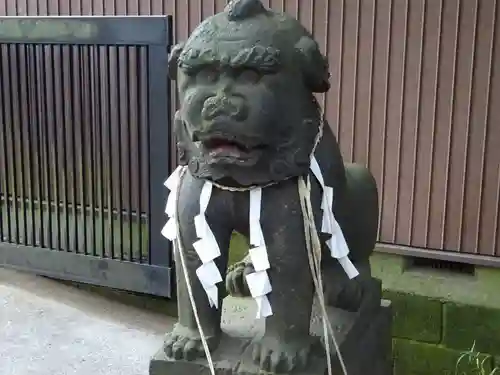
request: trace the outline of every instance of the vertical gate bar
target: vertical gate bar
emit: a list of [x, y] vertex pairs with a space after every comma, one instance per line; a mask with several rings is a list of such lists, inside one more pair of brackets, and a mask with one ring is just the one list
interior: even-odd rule
[[60, 173], [62, 168], [59, 157], [60, 153], [64, 157], [62, 150], [58, 150], [62, 143], [59, 138], [58, 128], [57, 124], [63, 124], [63, 111], [61, 95], [57, 95], [58, 89], [62, 88], [62, 73], [56, 63], [56, 55], [60, 64], [62, 60], [62, 47], [58, 45], [54, 45], [49, 48], [51, 52], [50, 57], [51, 65], [50, 69], [52, 81], [51, 90], [52, 101], [54, 104], [55, 113], [52, 119], [51, 130], [52, 128], [53, 142], [52, 155], [54, 163], [54, 175], [55, 181], [52, 186], [54, 186], [55, 217], [56, 237], [57, 246], [53, 246], [59, 251], [63, 250], [62, 239], [63, 234], [62, 230], [61, 209], [62, 199], [60, 174], [62, 177], [64, 173]]
[[[104, 151], [106, 148], [106, 143], [104, 137], [104, 131], [103, 127], [105, 123], [109, 129], [110, 125], [109, 121], [106, 121], [107, 115], [110, 109], [106, 105], [106, 77], [108, 73], [106, 69], [105, 61], [108, 57], [105, 46], [99, 46], [97, 50], [98, 52], [98, 63], [96, 76], [99, 78], [99, 103], [100, 107], [99, 134], [101, 152], [99, 161], [100, 165], [100, 204], [101, 232], [101, 257], [106, 257], [106, 240], [105, 221], [106, 219], [104, 213], [106, 202], [105, 204], [104, 171], [105, 166]], [[111, 151], [108, 147], [107, 154], [109, 155]], [[104, 50], [104, 54], [100, 54], [102, 50]]]
[[[71, 144], [71, 163], [68, 169], [68, 175], [71, 171], [71, 193], [67, 192], [71, 195], [71, 214], [73, 217], [71, 233], [73, 234], [73, 245], [75, 253], [80, 252], [80, 237], [78, 229], [80, 227], [78, 223], [80, 219], [77, 189], [78, 185], [77, 168], [78, 162], [76, 149], [81, 147], [85, 144], [84, 140], [77, 141], [77, 124], [82, 125], [81, 121], [77, 120], [77, 103], [81, 103], [81, 101], [76, 100], [71, 100], [68, 104], [68, 117], [71, 133], [69, 141]], [[81, 72], [78, 65], [81, 58], [79, 53], [79, 49], [72, 46], [69, 46], [69, 87], [71, 98], [73, 98], [75, 94], [75, 90], [82, 90], [81, 85], [79, 85], [75, 75], [80, 76]], [[82, 210], [82, 214], [85, 215], [85, 211]], [[69, 182], [69, 175], [68, 177], [68, 184]]]
[[[105, 229], [104, 206], [104, 160], [103, 156], [105, 145], [104, 146], [103, 125], [107, 121], [103, 121], [103, 106], [106, 113], [106, 105], [101, 105], [104, 100], [102, 93], [102, 78], [101, 73], [104, 69], [101, 69], [101, 46], [97, 46], [96, 51], [97, 55], [96, 59], [95, 76], [98, 82], [97, 87], [97, 101], [98, 107], [97, 130], [98, 128], [97, 136], [99, 147], [99, 156], [98, 160], [99, 166], [99, 213], [101, 234], [100, 254], [103, 258], [105, 255]], [[97, 256], [96, 251], [92, 255]]]
[[124, 123], [128, 125], [126, 129], [127, 147], [127, 173], [128, 179], [127, 183], [128, 187], [127, 195], [128, 211], [128, 228], [129, 232], [128, 234], [129, 252], [128, 256], [130, 261], [134, 261], [133, 250], [133, 222], [134, 218], [132, 213], [133, 209], [132, 192], [133, 185], [132, 182], [132, 141], [131, 137], [132, 129], [132, 111], [131, 107], [133, 104], [131, 101], [131, 73], [130, 71], [131, 67], [130, 60], [133, 55], [134, 57], [135, 47], [133, 46], [127, 46], [124, 61], [124, 69], [126, 73], [126, 88], [125, 86], [126, 97], [127, 121]]
[[39, 226], [40, 230], [39, 239], [39, 247], [46, 248], [45, 223], [45, 217], [44, 212], [46, 203], [43, 190], [44, 182], [44, 177], [47, 167], [45, 155], [43, 151], [44, 138], [46, 138], [44, 115], [43, 104], [44, 99], [42, 86], [43, 84], [43, 70], [40, 68], [44, 57], [43, 50], [43, 45], [38, 44], [34, 46], [35, 71], [36, 91], [36, 108], [38, 123], [37, 136], [37, 155], [38, 173], [37, 188], [39, 207]]
[[[72, 125], [73, 157], [72, 174], [73, 172], [73, 187], [72, 191], [74, 204], [73, 206], [75, 245], [76, 252], [82, 251], [85, 255], [87, 252], [87, 234], [86, 189], [87, 183], [86, 176], [86, 160], [85, 156], [86, 144], [86, 133], [85, 128], [88, 124], [84, 120], [84, 111], [83, 104], [85, 99], [83, 94], [85, 89], [86, 83], [83, 78], [85, 74], [83, 46], [80, 45], [73, 49], [74, 55], [74, 60], [72, 79], [74, 83], [72, 86], [72, 92], [74, 96], [74, 100], [72, 101], [73, 113]], [[78, 196], [77, 187], [80, 182], [80, 194], [81, 202], [78, 202]], [[80, 241], [80, 221], [82, 230], [82, 241]], [[77, 143], [77, 133], [81, 141]], [[81, 178], [77, 178], [77, 169]], [[82, 250], [80, 250], [80, 242], [82, 242]], [[79, 152], [75, 151], [78, 145]], [[79, 129], [76, 128], [78, 123]]]
[[143, 164], [142, 131], [143, 127], [147, 125], [147, 121], [143, 121], [144, 117], [144, 111], [145, 105], [143, 105], [143, 101], [147, 96], [147, 90], [143, 90], [144, 86], [144, 70], [148, 68], [143, 63], [143, 57], [145, 49], [144, 47], [138, 47], [135, 64], [137, 65], [136, 73], [136, 87], [138, 91], [137, 100], [137, 146], [137, 173], [138, 179], [136, 195], [137, 203], [138, 225], [138, 249], [140, 256], [140, 262], [143, 263], [143, 230], [142, 207], [142, 195], [141, 195], [143, 183], [143, 179], [142, 162]]
[[47, 236], [46, 236], [48, 248], [53, 249], [54, 245], [52, 229], [52, 194], [51, 190], [52, 186], [50, 179], [51, 175], [49, 171], [52, 169], [50, 165], [50, 133], [49, 128], [50, 126], [49, 113], [55, 109], [49, 106], [49, 95], [48, 90], [50, 90], [48, 82], [48, 75], [51, 70], [47, 68], [46, 59], [49, 58], [49, 62], [52, 58], [52, 54], [46, 53], [51, 51], [51, 45], [42, 47], [42, 57], [40, 60], [40, 68], [42, 83], [41, 94], [43, 98], [43, 105], [42, 109], [43, 115], [43, 122], [44, 140], [43, 149], [44, 157], [43, 161], [44, 165], [44, 183], [47, 205]]
[[[3, 190], [2, 205], [5, 206], [1, 208], [3, 214], [5, 208], [5, 219], [1, 220], [0, 242], [11, 242], [11, 218], [10, 201], [9, 199], [10, 195], [9, 172], [10, 171], [9, 164], [9, 157], [7, 149], [7, 98], [9, 95], [5, 87], [5, 80], [7, 80], [8, 74], [7, 75], [8, 67], [4, 67], [4, 60], [1, 56], [7, 56], [3, 53], [8, 49], [8, 45], [0, 45], [0, 82], [4, 89], [0, 91], [0, 119], [1, 131], [2, 129], [0, 140], [3, 151], [2, 161], [3, 160], [2, 170], [4, 171], [2, 181]], [[7, 235], [4, 234], [6, 230]], [[4, 225], [7, 227], [4, 229]]]
[[[419, 129], [421, 118], [422, 84], [423, 68], [424, 46], [426, 26], [426, 6], [427, 0], [420, 0], [423, 2], [422, 7], [421, 25], [420, 34], [420, 45], [418, 67], [417, 93], [416, 116], [415, 122], [416, 126], [415, 137], [413, 146], [414, 148], [414, 155], [416, 156], [418, 151]], [[416, 173], [417, 169], [417, 156], [413, 163], [413, 169], [415, 172], [412, 176], [412, 186], [410, 204], [410, 214], [408, 218], [410, 222], [408, 236], [410, 245], [413, 243], [413, 236], [414, 228], [413, 230], [415, 211], [415, 194], [417, 183]]]
[[82, 165], [84, 165], [87, 178], [85, 186], [87, 193], [85, 194], [86, 202], [82, 209], [84, 214], [83, 223], [88, 229], [84, 231], [84, 236], [88, 238], [84, 251], [87, 256], [95, 251], [95, 202], [94, 204], [95, 196], [94, 175], [95, 151], [94, 140], [95, 136], [94, 125], [94, 110], [92, 97], [94, 88], [92, 73], [92, 46], [86, 45], [82, 47], [81, 62], [84, 68], [80, 70], [82, 103], [81, 119], [82, 131], [85, 135], [85, 141], [82, 145], [85, 152], [85, 158], [82, 158]]
[[40, 197], [37, 197], [40, 186], [40, 175], [39, 170], [41, 169], [40, 152], [38, 147], [40, 135], [39, 129], [40, 125], [40, 120], [38, 110], [38, 81], [36, 63], [36, 52], [37, 44], [29, 44], [27, 49], [29, 66], [27, 78], [28, 82], [28, 95], [29, 101], [28, 106], [29, 110], [27, 110], [29, 135], [28, 139], [30, 152], [28, 156], [30, 167], [31, 165], [29, 176], [30, 184], [30, 200], [32, 229], [31, 238], [32, 246], [41, 246], [37, 239], [41, 240], [39, 232], [40, 228], [39, 217], [42, 206], [41, 205]]
[[94, 222], [95, 237], [94, 235], [94, 245], [92, 251], [92, 256], [97, 256], [97, 248], [101, 249], [101, 256], [104, 249], [103, 242], [104, 229], [103, 224], [103, 217], [102, 213], [103, 208], [102, 179], [102, 170], [103, 166], [102, 159], [102, 145], [100, 148], [102, 135], [101, 128], [101, 108], [100, 101], [102, 100], [101, 95], [101, 87], [99, 63], [100, 59], [100, 46], [95, 46], [92, 50], [92, 76], [93, 80], [92, 101], [94, 110], [93, 121], [92, 121], [95, 127], [94, 137], [95, 147], [95, 154], [92, 158], [95, 162], [96, 174], [94, 184], [96, 184], [96, 190], [98, 190], [95, 197], [95, 210], [93, 214], [98, 216], [99, 220], [100, 236], [101, 239], [97, 245], [97, 228]]
[[[21, 180], [20, 181], [20, 192], [19, 197], [15, 197], [16, 200], [20, 199], [20, 204], [22, 212], [23, 228], [23, 239], [22, 244], [26, 246], [28, 245], [28, 217], [26, 201], [27, 196], [26, 177], [26, 163], [24, 150], [26, 146], [26, 134], [25, 127], [28, 126], [26, 116], [25, 118], [23, 105], [28, 105], [27, 94], [26, 70], [28, 69], [26, 58], [26, 44], [18, 44], [16, 53], [17, 59], [16, 58], [18, 73], [17, 100], [18, 98], [17, 109], [18, 113], [17, 117], [19, 122], [19, 156]], [[23, 67], [25, 70], [24, 74], [20, 73]]]
[[[470, 66], [469, 85], [467, 107], [466, 129], [467, 137], [465, 137], [464, 154], [465, 155], [464, 160], [462, 184], [462, 192], [461, 197], [464, 197], [460, 201], [461, 206], [459, 224], [458, 248], [461, 252], [462, 247], [464, 232], [465, 201], [467, 185], [467, 161], [470, 147], [469, 140], [471, 123], [472, 101], [472, 94], [475, 85], [474, 74], [476, 67], [475, 61], [476, 57], [477, 32], [479, 13], [479, 0], [475, 0], [474, 15], [474, 19], [472, 41], [472, 52]], [[479, 250], [476, 246], [473, 252], [477, 254]], [[476, 232], [476, 242], [479, 236], [479, 232]]]
[[[95, 125], [95, 107], [93, 99], [93, 93], [95, 89], [94, 85], [94, 81], [92, 73], [92, 46], [83, 46], [85, 49], [85, 62], [87, 62], [85, 70], [86, 81], [84, 81], [82, 89], [85, 88], [85, 112], [85, 116], [82, 124], [88, 131], [89, 153], [87, 158], [84, 162], [88, 163], [85, 168], [88, 170], [88, 178], [87, 182], [91, 185], [89, 187], [88, 211], [90, 222], [90, 245], [92, 248], [92, 253], [95, 252], [96, 244], [96, 224], [95, 220], [96, 216], [95, 207], [95, 145], [95, 133], [94, 129]], [[84, 210], [85, 216], [85, 222], [87, 219], [87, 207], [86, 205]], [[86, 248], [85, 253], [88, 254], [88, 249]]]
[[36, 246], [36, 226], [35, 213], [36, 207], [35, 203], [34, 174], [35, 167], [33, 157], [35, 150], [36, 139], [38, 135], [38, 121], [36, 113], [36, 93], [35, 89], [36, 85], [36, 77], [33, 78], [34, 63], [33, 58], [34, 45], [26, 45], [25, 48], [26, 74], [26, 88], [27, 108], [26, 125], [27, 129], [28, 165], [27, 183], [29, 191], [29, 203], [31, 227], [31, 231], [30, 235], [31, 239], [31, 246]]
[[10, 167], [12, 172], [11, 176], [12, 182], [12, 189], [7, 200], [9, 203], [9, 211], [13, 222], [12, 225], [12, 229], [10, 233], [11, 242], [15, 243], [19, 243], [19, 222], [16, 195], [17, 197], [17, 171], [15, 162], [16, 158], [16, 151], [15, 126], [16, 126], [13, 100], [14, 100], [13, 81], [14, 73], [12, 68], [13, 64], [13, 59], [12, 54], [15, 53], [15, 45], [6, 45], [5, 53], [6, 71], [10, 73], [5, 76], [7, 91], [7, 96], [9, 99], [8, 113], [10, 140], [12, 157], [10, 159], [11, 163]]
[[15, 99], [11, 101], [12, 106], [13, 128], [13, 142], [16, 147], [14, 152], [13, 165], [13, 170], [15, 178], [14, 184], [15, 190], [13, 200], [16, 206], [15, 210], [17, 214], [16, 220], [17, 236], [17, 243], [24, 244], [26, 237], [23, 228], [26, 222], [24, 219], [25, 213], [23, 195], [24, 197], [23, 179], [24, 181], [23, 134], [22, 129], [23, 125], [20, 113], [21, 111], [19, 107], [21, 103], [24, 103], [21, 96], [22, 87], [21, 86], [21, 74], [20, 49], [22, 46], [18, 44], [13, 44], [14, 49], [11, 64], [11, 70], [13, 78], [11, 88], [12, 97]]
[[118, 183], [117, 188], [118, 192], [117, 213], [119, 236], [119, 244], [120, 260], [124, 260], [124, 255], [123, 242], [124, 238], [123, 217], [123, 164], [122, 131], [123, 121], [122, 110], [123, 102], [121, 98], [120, 92], [122, 88], [122, 73], [123, 69], [120, 63], [120, 56], [122, 55], [123, 47], [118, 45], [116, 54], [115, 65], [116, 70], [115, 72], [116, 82], [115, 89], [117, 105], [117, 115], [118, 119], [117, 124], [117, 141], [118, 147], [117, 146], [118, 156], [117, 162], [118, 174]]
[[[69, 129], [72, 125], [71, 103], [67, 103], [64, 97], [61, 98], [62, 112], [62, 118], [63, 118], [61, 135], [62, 135], [61, 141], [62, 167], [63, 188], [64, 192], [63, 197], [63, 205], [65, 248], [66, 253], [71, 251], [70, 239], [69, 216], [69, 176], [68, 149], [68, 135]], [[59, 92], [62, 95], [66, 95], [65, 90], [74, 90], [71, 83], [72, 56], [70, 48], [66, 45], [63, 45], [61, 53], [61, 69], [62, 73], [61, 86]], [[68, 92], [71, 98], [72, 96], [72, 91]], [[69, 67], [66, 66], [65, 61], [66, 61]], [[75, 252], [78, 250], [77, 246]], [[70, 122], [68, 125], [68, 119]]]
[[111, 52], [113, 47], [107, 46], [106, 63], [106, 74], [107, 80], [106, 84], [107, 102], [106, 110], [108, 114], [107, 118], [108, 138], [108, 211], [108, 219], [110, 250], [111, 256], [114, 260], [115, 256], [114, 239], [115, 235], [114, 230], [114, 219], [113, 215], [114, 209], [113, 181], [114, 177], [113, 172], [113, 143], [112, 139], [113, 135], [112, 129], [113, 125], [111, 112], [113, 109], [111, 95], [112, 84], [111, 83]]
[[14, 213], [15, 225], [14, 236], [16, 245], [21, 243], [20, 234], [21, 229], [20, 226], [20, 215], [19, 213], [20, 205], [17, 199], [19, 188], [18, 170], [17, 165], [18, 161], [15, 160], [19, 158], [22, 164], [21, 156], [17, 153], [21, 146], [16, 136], [16, 126], [20, 128], [19, 120], [16, 114], [15, 98], [19, 99], [19, 86], [18, 79], [14, 78], [19, 74], [17, 70], [19, 66], [17, 61], [18, 49], [17, 45], [11, 44], [9, 50], [9, 65], [11, 74], [7, 75], [11, 78], [9, 80], [10, 96], [11, 136], [13, 157], [12, 160], [12, 174], [13, 178], [12, 199], [13, 204], [12, 207]]
[[446, 179], [444, 196], [445, 196], [443, 211], [443, 216], [441, 241], [440, 248], [444, 248], [446, 241], [446, 227], [448, 214], [447, 210], [448, 204], [448, 191], [450, 180], [450, 162], [451, 154], [452, 132], [453, 125], [455, 117], [454, 110], [455, 104], [457, 72], [458, 48], [460, 33], [461, 7], [461, 0], [457, 0], [456, 26], [455, 33], [454, 51], [452, 71], [453, 71], [452, 76], [453, 77], [451, 85], [449, 125], [448, 141], [449, 147], [446, 158]]
[[[434, 78], [434, 94], [433, 92], [434, 101], [431, 126], [432, 130], [432, 136], [430, 158], [429, 162], [431, 166], [434, 164], [435, 149], [436, 139], [435, 134], [438, 105], [438, 95], [440, 71], [441, 45], [442, 41], [443, 19], [444, 0], [440, 0], [439, 15], [439, 22], [438, 39], [436, 51], [437, 57], [436, 59], [437, 63]], [[432, 168], [430, 168], [429, 171], [429, 180], [428, 178], [429, 192], [427, 202], [427, 211], [425, 223], [425, 239], [424, 243], [426, 247], [429, 246], [429, 236], [431, 208], [431, 197], [434, 183]]]
[[[171, 156], [170, 149], [171, 139], [170, 106], [164, 104], [170, 101], [170, 86], [166, 75], [158, 75], [154, 72], [160, 71], [167, 63], [168, 57], [167, 46], [155, 45], [148, 48], [148, 66], [149, 100], [148, 104], [149, 158], [149, 211], [148, 232], [150, 240], [149, 246], [151, 263], [160, 266], [170, 266], [170, 255], [168, 250], [171, 246], [161, 234], [165, 219], [163, 207], [167, 197], [167, 190], [163, 185], [170, 172], [171, 165], [169, 161]], [[168, 26], [171, 30], [171, 22], [169, 18]], [[172, 35], [170, 30], [167, 35]]]
[[31, 227], [31, 231], [30, 235], [31, 239], [31, 246], [36, 246], [36, 228], [35, 211], [36, 207], [35, 202], [34, 175], [35, 166], [33, 160], [33, 156], [35, 144], [34, 138], [36, 139], [37, 135], [38, 121], [36, 114], [36, 98], [34, 92], [36, 77], [33, 79], [34, 62], [33, 61], [33, 45], [26, 45], [25, 48], [26, 74], [26, 90], [27, 103], [26, 124], [27, 130], [28, 164], [27, 184], [29, 191], [29, 203]]

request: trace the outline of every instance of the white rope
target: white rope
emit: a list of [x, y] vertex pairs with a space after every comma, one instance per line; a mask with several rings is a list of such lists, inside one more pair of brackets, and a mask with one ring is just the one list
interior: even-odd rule
[[307, 185], [302, 176], [299, 179], [299, 196], [304, 219], [304, 226], [309, 263], [321, 310], [323, 317], [323, 326], [325, 338], [325, 349], [327, 358], [328, 374], [332, 375], [332, 371], [330, 353], [328, 332], [333, 341], [340, 364], [344, 375], [347, 375], [347, 369], [332, 327], [327, 314], [324, 296], [323, 285], [321, 271], [321, 255], [322, 249], [320, 240], [316, 229], [310, 196], [310, 182], [309, 177]]

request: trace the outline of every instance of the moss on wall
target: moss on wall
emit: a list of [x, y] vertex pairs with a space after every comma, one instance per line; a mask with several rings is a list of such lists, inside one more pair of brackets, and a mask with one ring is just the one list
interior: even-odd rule
[[[394, 375], [440, 375], [471, 374], [478, 375], [475, 364], [465, 359], [458, 363], [459, 359], [462, 354], [461, 351], [450, 349], [442, 345], [436, 345], [424, 343], [412, 340], [401, 339], [395, 338], [393, 342], [394, 370]], [[488, 374], [492, 371], [493, 365], [493, 358], [489, 355], [480, 355], [480, 361], [484, 361], [484, 368]]]
[[[474, 275], [464, 274], [454, 274], [443, 271], [415, 269], [405, 269], [404, 259], [398, 256], [376, 253], [371, 258], [373, 274], [383, 281], [384, 296], [393, 302], [394, 375], [454, 375], [457, 360], [463, 352], [470, 349], [475, 343], [475, 350], [484, 353], [481, 358], [485, 360], [485, 368], [488, 375], [494, 366], [500, 366], [500, 299], [496, 287], [500, 282], [500, 270], [477, 267]], [[467, 361], [463, 361], [458, 374], [478, 374], [473, 367], [468, 367]]]

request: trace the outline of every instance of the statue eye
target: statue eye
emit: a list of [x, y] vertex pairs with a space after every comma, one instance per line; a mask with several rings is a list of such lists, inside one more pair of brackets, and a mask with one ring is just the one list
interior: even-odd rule
[[237, 76], [237, 80], [240, 82], [247, 83], [256, 83], [260, 80], [261, 76], [261, 75], [257, 70], [253, 69], [247, 69], [249, 68], [245, 69], [242, 69]]
[[202, 69], [197, 73], [197, 77], [196, 78], [199, 83], [212, 83], [217, 81], [220, 73], [218, 69], [215, 67], [210, 66], [212, 67], [207, 67]]

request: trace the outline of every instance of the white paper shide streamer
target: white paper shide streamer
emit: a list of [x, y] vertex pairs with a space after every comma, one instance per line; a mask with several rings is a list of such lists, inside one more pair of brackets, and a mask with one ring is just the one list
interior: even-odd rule
[[177, 236], [176, 207], [177, 204], [176, 199], [176, 193], [179, 186], [179, 180], [182, 167], [178, 166], [174, 171], [164, 183], [164, 184], [170, 191], [167, 201], [165, 212], [168, 215], [169, 219], [166, 224], [161, 231], [162, 235], [171, 241], [175, 240]]
[[[209, 226], [206, 219], [205, 213], [209, 203], [213, 186], [209, 181], [205, 181], [199, 199], [200, 212], [194, 219], [195, 223], [196, 233], [199, 239], [193, 243], [193, 246], [202, 263], [202, 264], [196, 271], [197, 276], [205, 291], [209, 300], [210, 306], [218, 307], [218, 288], [216, 284], [223, 281], [219, 270], [214, 261], [218, 257], [221, 255], [219, 247], [214, 235]], [[176, 208], [176, 193], [179, 186], [179, 180], [180, 172], [182, 167], [178, 167], [171, 175], [164, 184], [170, 190], [165, 211], [169, 218], [167, 223], [162, 230], [162, 234], [171, 241], [175, 240], [177, 231]]]
[[263, 318], [272, 315], [272, 309], [267, 295], [272, 291], [271, 285], [267, 271], [270, 267], [266, 246], [260, 220], [262, 196], [262, 188], [255, 188], [250, 191], [250, 208], [249, 216], [250, 238], [250, 243], [251, 247], [249, 253], [255, 272], [246, 275], [246, 280], [249, 290], [257, 305], [257, 318]]
[[[249, 215], [250, 245], [249, 254], [255, 271], [245, 276], [249, 290], [257, 305], [257, 318], [267, 317], [273, 314], [268, 295], [273, 290], [267, 271], [270, 267], [266, 245], [261, 224], [262, 188], [254, 188], [249, 191], [250, 206]], [[214, 260], [222, 254], [216, 239], [206, 219], [206, 211], [212, 194], [213, 184], [205, 180], [199, 199], [199, 213], [194, 219], [196, 232], [198, 240], [192, 244], [202, 263], [196, 271], [197, 276], [205, 290], [211, 306], [218, 308], [218, 283], [222, 282], [222, 277]], [[322, 219], [321, 232], [332, 235], [327, 242], [332, 257], [337, 259], [350, 279], [360, 274], [348, 257], [349, 249], [340, 226], [336, 220], [333, 211], [333, 188], [326, 185], [319, 165], [315, 157], [312, 157], [310, 169], [322, 187], [323, 192], [321, 206], [323, 213]], [[179, 179], [182, 167], [178, 167], [165, 182], [165, 186], [170, 190], [165, 211], [169, 218], [162, 231], [163, 235], [171, 241], [175, 240], [177, 232], [176, 207], [176, 193], [179, 186]]]
[[331, 238], [326, 242], [331, 252], [331, 256], [337, 259], [350, 279], [354, 278], [360, 274], [348, 257], [349, 249], [341, 228], [335, 218], [333, 211], [333, 188], [326, 185], [319, 165], [315, 157], [312, 157], [310, 169], [320, 184], [323, 190], [321, 208], [323, 212], [321, 232], [326, 233], [331, 235]]
[[205, 213], [209, 203], [213, 187], [211, 182], [205, 180], [200, 196], [199, 202], [200, 208], [200, 213], [194, 218], [196, 231], [199, 240], [192, 244], [200, 259], [203, 264], [195, 271], [207, 295], [211, 306], [218, 308], [218, 288], [216, 284], [222, 281], [222, 277], [218, 268], [214, 260], [221, 255], [220, 249], [214, 234], [206, 220]]

